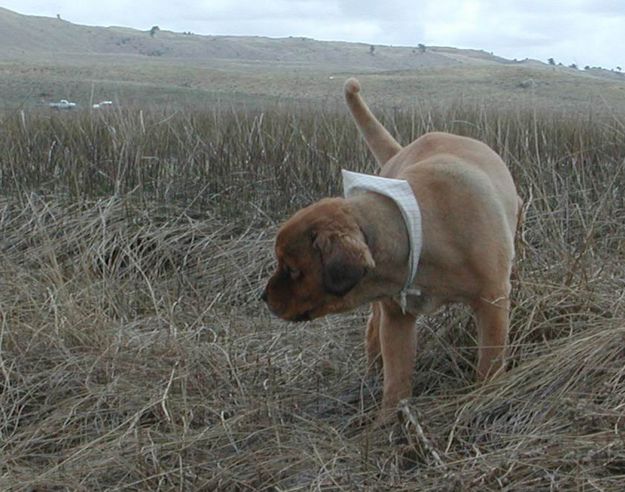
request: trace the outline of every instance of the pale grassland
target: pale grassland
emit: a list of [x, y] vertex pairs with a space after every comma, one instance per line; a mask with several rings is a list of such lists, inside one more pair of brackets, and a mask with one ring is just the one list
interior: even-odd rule
[[9, 110], [44, 108], [47, 102], [63, 98], [73, 100], [84, 109], [101, 100], [113, 100], [117, 106], [124, 108], [147, 108], [158, 106], [181, 110], [204, 108], [208, 110], [216, 105], [258, 109], [270, 105], [291, 105], [295, 102], [332, 107], [342, 104], [342, 83], [349, 76], [357, 75], [366, 89], [367, 99], [376, 107], [384, 108], [420, 105], [444, 107], [461, 99], [466, 104], [492, 106], [516, 111], [518, 107], [535, 107], [577, 114], [588, 114], [592, 110], [613, 111], [621, 118], [625, 110], [625, 75], [599, 76], [595, 73], [558, 67], [552, 68], [530, 64], [495, 64], [422, 67], [418, 70], [374, 71], [369, 67], [344, 67], [322, 62], [296, 63], [235, 60], [179, 59], [122, 55], [107, 55], [31, 56], [14, 61], [0, 59], [0, 109]]

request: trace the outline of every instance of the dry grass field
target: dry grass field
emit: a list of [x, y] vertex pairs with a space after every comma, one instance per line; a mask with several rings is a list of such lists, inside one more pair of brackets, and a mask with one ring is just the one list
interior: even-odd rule
[[219, 108], [204, 112], [130, 111], [60, 114], [15, 113], [0, 115], [0, 489], [32, 491], [161, 490], [623, 490], [625, 475], [625, 121], [599, 111], [575, 114], [451, 104], [402, 110], [390, 107], [381, 119], [404, 144], [429, 129], [453, 131], [485, 140], [507, 160], [527, 207], [514, 280], [509, 370], [490, 384], [474, 385], [475, 331], [469, 312], [455, 307], [419, 321], [420, 345], [412, 398], [400, 407], [396, 424], [378, 430], [368, 423], [382, 397], [379, 378], [365, 375], [363, 338], [367, 309], [294, 326], [271, 317], [258, 297], [273, 262], [272, 241], [278, 224], [294, 210], [323, 196], [339, 194], [339, 168], [370, 171], [375, 167], [345, 110], [294, 108], [248, 111]]

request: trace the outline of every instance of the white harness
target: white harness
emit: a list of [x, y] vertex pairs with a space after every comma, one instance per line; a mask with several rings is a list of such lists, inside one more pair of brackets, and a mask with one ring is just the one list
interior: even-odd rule
[[404, 314], [406, 311], [406, 295], [421, 295], [421, 290], [411, 288], [416, 276], [422, 245], [422, 232], [420, 208], [411, 187], [406, 180], [387, 178], [342, 170], [344, 196], [348, 197], [357, 191], [372, 191], [388, 197], [397, 205], [404, 220], [410, 243], [409, 266], [408, 273], [405, 284], [399, 294], [399, 302]]

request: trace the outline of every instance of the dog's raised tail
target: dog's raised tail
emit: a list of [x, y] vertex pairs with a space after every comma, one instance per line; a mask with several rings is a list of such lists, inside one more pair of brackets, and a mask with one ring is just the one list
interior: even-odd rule
[[373, 114], [360, 95], [360, 84], [356, 78], [349, 78], [345, 83], [345, 99], [359, 130], [380, 166], [384, 165], [390, 159], [401, 150], [401, 146], [382, 125]]

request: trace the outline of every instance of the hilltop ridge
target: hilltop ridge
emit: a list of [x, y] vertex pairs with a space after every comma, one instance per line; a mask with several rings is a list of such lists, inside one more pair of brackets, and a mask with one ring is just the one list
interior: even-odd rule
[[182, 59], [202, 61], [231, 60], [242, 62], [269, 62], [279, 64], [302, 64], [352, 68], [366, 71], [389, 70], [403, 70], [457, 66], [465, 64], [483, 65], [492, 64], [509, 64], [514, 62], [480, 50], [439, 47], [402, 47], [333, 41], [319, 41], [302, 37], [272, 38], [256, 36], [223, 36], [201, 35], [160, 30], [153, 36], [147, 31], [121, 27], [103, 27], [74, 24], [64, 19], [22, 15], [0, 7], [0, 59], [14, 59], [18, 57], [41, 55], [124, 55]]

